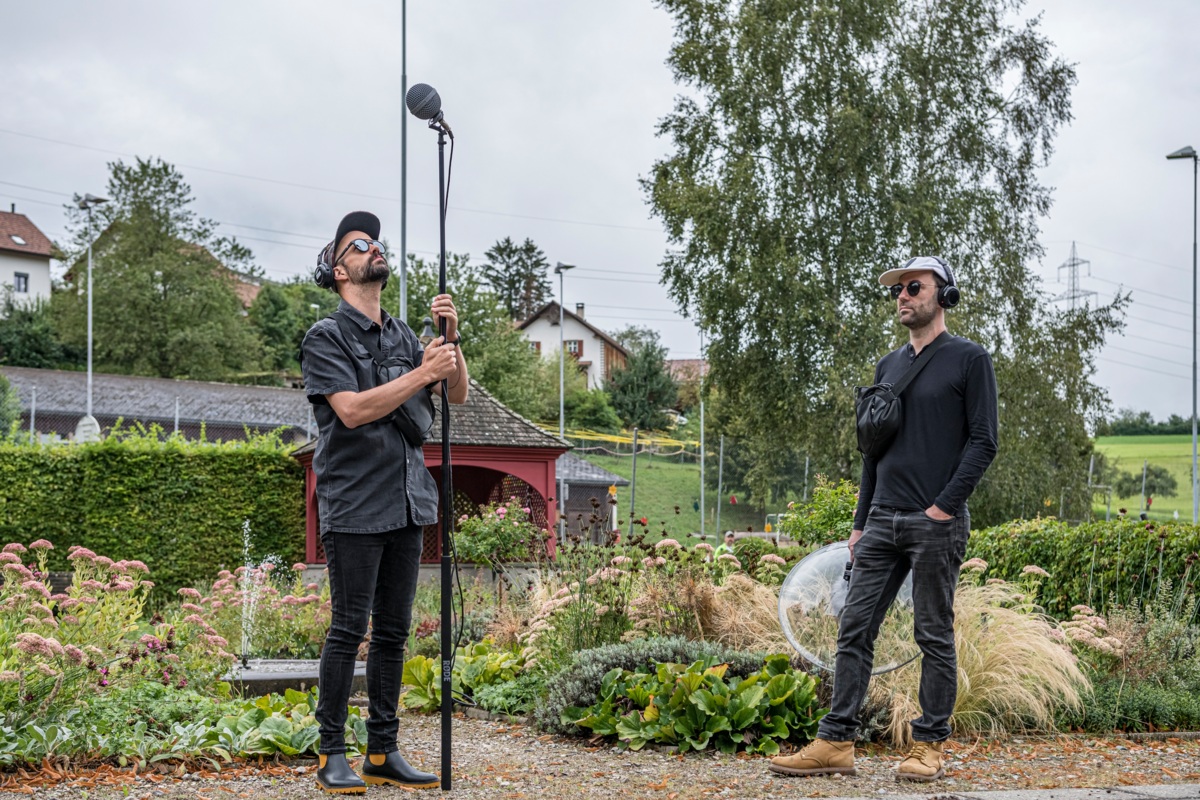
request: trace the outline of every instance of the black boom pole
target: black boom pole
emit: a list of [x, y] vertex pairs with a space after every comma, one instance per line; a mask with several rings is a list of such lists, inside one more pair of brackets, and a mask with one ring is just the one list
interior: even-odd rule
[[[452, 575], [453, 529], [454, 518], [450, 440], [450, 418], [447, 379], [440, 381], [441, 391], [442, 478], [441, 497], [441, 668], [441, 790], [451, 790], [451, 763], [452, 674], [455, 643], [453, 639]], [[439, 200], [439, 294], [446, 294], [446, 246], [447, 180], [444, 155], [447, 134], [453, 141], [454, 135], [442, 113], [440, 95], [428, 84], [416, 84], [406, 94], [405, 99], [408, 110], [420, 119], [428, 121], [428, 127], [438, 132]], [[439, 333], [444, 343], [447, 335], [447, 322], [444, 316], [439, 319]]]
[[[448, 392], [448, 381], [444, 378], [441, 383], [442, 461], [441, 470], [442, 482], [441, 503], [442, 509], [441, 570], [441, 734], [441, 789], [448, 792], [451, 788], [451, 749], [452, 739], [451, 722], [453, 701], [452, 694], [452, 667], [454, 643], [452, 636], [452, 561], [453, 503], [450, 443], [450, 422]], [[440, 238], [439, 294], [446, 294], [446, 211], [444, 157], [446, 134], [444, 128], [438, 126]], [[439, 321], [439, 332], [444, 342], [447, 335], [447, 321], [443, 315]]]

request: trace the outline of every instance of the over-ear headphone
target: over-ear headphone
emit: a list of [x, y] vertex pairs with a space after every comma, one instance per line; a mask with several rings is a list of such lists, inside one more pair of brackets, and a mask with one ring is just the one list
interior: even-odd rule
[[[953, 270], [945, 260], [937, 256], [927, 256], [939, 264], [945, 271], [946, 285], [938, 289], [937, 298], [939, 306], [945, 309], [953, 308], [961, 299], [961, 294], [956, 282]], [[921, 258], [921, 257], [914, 257], [905, 264], [905, 269]]]
[[333, 274], [332, 253], [336, 243], [331, 241], [319, 252], [313, 274], [314, 283], [321, 288], [335, 290], [336, 284]]
[[[317, 262], [313, 272], [314, 283], [318, 286], [336, 292], [336, 283], [333, 273], [334, 265], [331, 261], [336, 242], [330, 242], [318, 253]], [[381, 285], [381, 290], [386, 288], [389, 276], [384, 276]]]

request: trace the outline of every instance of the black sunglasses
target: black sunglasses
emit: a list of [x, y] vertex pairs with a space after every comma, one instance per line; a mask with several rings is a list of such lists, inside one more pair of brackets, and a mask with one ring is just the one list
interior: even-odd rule
[[918, 296], [923, 286], [929, 285], [916, 280], [912, 280], [907, 284], [896, 284], [889, 287], [891, 295], [894, 299], [898, 299], [906, 289], [910, 297], [914, 297]]
[[337, 265], [352, 246], [360, 252], [367, 252], [371, 246], [375, 246], [381, 254], [384, 252], [384, 245], [380, 242], [376, 240], [372, 240], [357, 238], [347, 244], [346, 248], [338, 255], [334, 262]]

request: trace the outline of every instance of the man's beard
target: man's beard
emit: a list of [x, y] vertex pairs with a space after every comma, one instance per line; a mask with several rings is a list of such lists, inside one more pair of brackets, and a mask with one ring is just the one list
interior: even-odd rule
[[933, 320], [936, 314], [936, 307], [923, 307], [909, 306], [910, 316], [906, 318], [901, 317], [900, 323], [911, 330], [918, 330], [928, 326]]
[[386, 260], [381, 260], [378, 264], [373, 261], [367, 263], [362, 269], [357, 276], [351, 275], [351, 282], [356, 285], [365, 285], [373, 283], [381, 283], [389, 277], [390, 273]]

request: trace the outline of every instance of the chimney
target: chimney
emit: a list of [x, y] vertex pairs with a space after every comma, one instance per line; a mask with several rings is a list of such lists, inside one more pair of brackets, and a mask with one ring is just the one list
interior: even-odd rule
[[576, 315], [581, 319], [585, 317], [585, 303], [576, 303], [575, 310]]
[[15, 202], [14, 202], [12, 203], [11, 204], [11, 213], [15, 214], [16, 213], [15, 208]]

